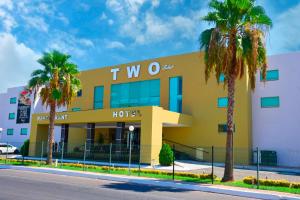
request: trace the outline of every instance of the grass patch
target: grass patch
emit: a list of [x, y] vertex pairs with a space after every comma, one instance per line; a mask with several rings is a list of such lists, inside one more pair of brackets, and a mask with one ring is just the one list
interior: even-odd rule
[[[274, 186], [265, 186], [261, 185], [260, 184], [259, 189], [263, 190], [267, 190], [281, 192], [296, 194], [300, 194], [300, 189], [286, 187]], [[247, 184], [242, 181], [233, 181], [235, 182], [221, 183], [224, 185], [239, 187], [254, 189], [257, 189], [257, 187], [258, 186], [254, 185]]]
[[[78, 164], [66, 163], [62, 165], [58, 162], [58, 167], [45, 165], [45, 162], [26, 160], [25, 161], [13, 159], [8, 159], [6, 163], [4, 159], [0, 159], [0, 164], [18, 165], [25, 166], [43, 167], [64, 169], [68, 170], [93, 172], [106, 174], [125, 175], [129, 175], [138, 176], [152, 178], [167, 180], [172, 180], [173, 178], [171, 172], [165, 172], [157, 170], [143, 169], [139, 172], [138, 169], [134, 168], [130, 171], [126, 168], [117, 168], [119, 167], [111, 168], [104, 166], [105, 167], [90, 165], [85, 165], [84, 170], [82, 164]], [[175, 180], [187, 182], [200, 183], [211, 183], [211, 179], [209, 174], [194, 174], [179, 172], [175, 174]], [[265, 190], [281, 192], [296, 194], [300, 194], [300, 189], [294, 188], [275, 186], [265, 186], [261, 185], [258, 189]], [[247, 184], [242, 181], [237, 181], [224, 183], [220, 182], [219, 178], [215, 177], [214, 184], [220, 184], [230, 186], [246, 188], [256, 189], [256, 185]]]

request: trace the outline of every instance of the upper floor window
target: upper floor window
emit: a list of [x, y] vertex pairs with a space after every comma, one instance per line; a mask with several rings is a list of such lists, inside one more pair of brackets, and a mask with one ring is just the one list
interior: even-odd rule
[[23, 135], [27, 135], [28, 133], [28, 129], [26, 128], [21, 128], [21, 133], [19, 134]]
[[14, 133], [14, 129], [10, 128], [8, 129], [7, 130], [7, 135], [13, 135]]
[[221, 73], [219, 78], [219, 82], [222, 83], [225, 81], [225, 75], [222, 73]]
[[10, 104], [16, 104], [17, 100], [17, 98], [16, 97], [12, 97], [11, 99], [10, 97]]
[[140, 106], [159, 106], [160, 104], [160, 82], [159, 78], [154, 80], [150, 80], [133, 82], [119, 84], [115, 84], [111, 85], [110, 107], [113, 108], [131, 107]]
[[81, 110], [81, 108], [75, 107], [71, 109], [73, 110], [71, 111], [76, 112]]
[[226, 97], [220, 97], [219, 99], [218, 97], [218, 102], [217, 103], [219, 108], [227, 108], [228, 106], [228, 98]]
[[[228, 128], [227, 124], [218, 124], [218, 132], [223, 133], [225, 132], [226, 134], [227, 130], [227, 126]], [[233, 126], [234, 131], [235, 133], [235, 123]]]
[[15, 119], [15, 113], [9, 113], [9, 120]]
[[103, 109], [103, 102], [104, 90], [104, 86], [96, 86], [94, 89], [94, 109]]
[[[272, 81], [279, 80], [279, 70], [267, 70], [266, 75], [266, 81]], [[260, 80], [262, 81], [263, 79], [262, 74], [260, 74]]]
[[169, 81], [169, 110], [172, 111], [181, 113], [182, 111], [182, 77], [171, 77]]
[[80, 89], [77, 93], [77, 97], [81, 97], [82, 95], [82, 89]]
[[279, 107], [280, 105], [280, 101], [279, 96], [275, 96], [277, 97], [262, 97], [261, 100], [261, 108], [266, 108]]

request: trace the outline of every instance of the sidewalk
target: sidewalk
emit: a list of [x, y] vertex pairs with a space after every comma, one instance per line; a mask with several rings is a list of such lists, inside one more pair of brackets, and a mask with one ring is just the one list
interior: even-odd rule
[[120, 175], [104, 174], [94, 173], [90, 172], [74, 171], [61, 169], [29, 167], [17, 166], [0, 165], [0, 169], [8, 169], [28, 171], [35, 172], [55, 174], [69, 176], [81, 177], [95, 179], [102, 179], [111, 181], [124, 182], [157, 186], [162, 187], [170, 187], [180, 189], [192, 190], [196, 191], [209, 192], [237, 196], [259, 199], [272, 199], [277, 200], [281, 199], [292, 200], [300, 200], [300, 195], [296, 195], [276, 192], [271, 191], [267, 191], [252, 189], [232, 187], [219, 185], [201, 184], [197, 184], [187, 183], [179, 181], [172, 181], [162, 180], [151, 178], [140, 177]]

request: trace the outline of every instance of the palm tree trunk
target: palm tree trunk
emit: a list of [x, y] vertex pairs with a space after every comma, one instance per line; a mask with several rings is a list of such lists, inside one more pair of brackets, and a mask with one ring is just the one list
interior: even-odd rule
[[50, 106], [50, 113], [49, 120], [50, 120], [49, 124], [48, 141], [48, 148], [47, 163], [48, 165], [52, 165], [52, 157], [53, 151], [54, 135], [54, 125], [56, 109], [55, 103], [52, 103]]
[[235, 79], [233, 75], [231, 75], [228, 79], [228, 100], [227, 119], [227, 130], [226, 147], [226, 151], [225, 166], [224, 175], [222, 179], [222, 182], [233, 181], [233, 155], [233, 140], [234, 124], [233, 119], [234, 107], [235, 99], [234, 101], [235, 89]]

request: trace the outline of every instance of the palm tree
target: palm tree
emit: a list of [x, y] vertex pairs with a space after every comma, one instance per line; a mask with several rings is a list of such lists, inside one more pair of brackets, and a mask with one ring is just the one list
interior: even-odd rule
[[205, 52], [205, 74], [206, 82], [209, 78], [211, 73], [215, 73], [218, 83], [220, 75], [224, 73], [225, 79], [224, 85], [227, 85], [228, 96], [227, 123], [226, 154], [224, 175], [222, 179], [224, 182], [233, 180], [233, 144], [232, 144], [234, 125], [233, 119], [235, 98], [235, 84], [237, 79], [243, 77], [246, 72], [250, 80], [251, 89], [254, 90], [255, 86], [255, 77], [257, 70], [260, 70], [265, 80], [267, 64], [266, 49], [264, 41], [266, 32], [272, 27], [272, 20], [267, 16], [263, 7], [255, 5], [255, 0], [225, 0], [221, 1], [215, 0], [211, 0], [209, 6], [211, 11], [202, 19], [214, 27], [203, 31], [200, 36], [200, 46]]
[[54, 140], [54, 124], [56, 112], [56, 108], [69, 105], [74, 97], [81, 86], [80, 80], [78, 78], [79, 72], [76, 65], [70, 62], [69, 63], [70, 55], [64, 54], [58, 51], [54, 50], [55, 51], [44, 53], [42, 57], [38, 61], [43, 67], [43, 69], [38, 69], [34, 71], [31, 75], [31, 79], [29, 82], [28, 87], [33, 91], [35, 100], [38, 93], [41, 98], [42, 102], [46, 107], [50, 107], [49, 121], [48, 142], [48, 149], [47, 164], [52, 164], [52, 152]]

